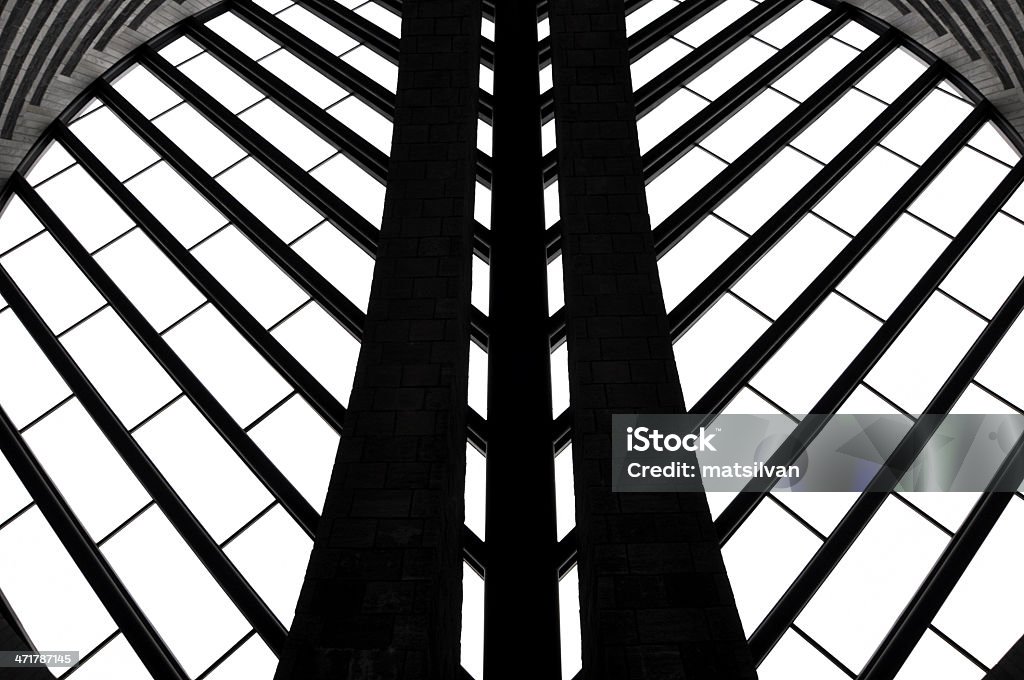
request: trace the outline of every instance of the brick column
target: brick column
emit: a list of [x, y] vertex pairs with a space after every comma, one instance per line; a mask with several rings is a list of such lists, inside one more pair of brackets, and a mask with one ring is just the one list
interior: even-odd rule
[[683, 397], [673, 356], [646, 203], [631, 84], [622, 0], [550, 0], [556, 122], [573, 432], [585, 679], [726, 678], [733, 680], [755, 677], [704, 494], [612, 494], [611, 489], [611, 414], [683, 412]]
[[336, 467], [289, 639], [276, 680], [346, 678], [449, 680], [458, 677], [462, 563], [460, 539], [463, 516], [473, 210], [481, 0], [404, 0], [395, 127], [382, 231], [363, 341]]

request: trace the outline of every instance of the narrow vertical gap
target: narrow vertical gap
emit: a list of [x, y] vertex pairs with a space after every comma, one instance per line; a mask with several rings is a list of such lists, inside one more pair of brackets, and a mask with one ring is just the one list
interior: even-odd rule
[[487, 680], [530, 678], [552, 680], [560, 678], [558, 575], [555, 567], [556, 535], [554, 464], [549, 429], [537, 425], [550, 421], [552, 408], [543, 173], [539, 87], [538, 11], [536, 4], [519, 0], [496, 0], [495, 45], [491, 272], [488, 405], [487, 510], [486, 528], [488, 556], [485, 599], [484, 676]]

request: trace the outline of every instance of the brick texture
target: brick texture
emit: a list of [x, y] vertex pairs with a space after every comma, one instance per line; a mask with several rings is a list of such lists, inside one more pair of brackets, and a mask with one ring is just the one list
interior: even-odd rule
[[628, 60], [622, 0], [550, 0], [561, 213], [571, 391], [583, 640], [583, 667], [587, 679], [727, 678], [736, 680], [755, 676], [704, 494], [612, 494], [611, 489], [611, 414], [683, 412], [684, 402], [672, 353], [646, 204]]
[[462, 563], [460, 541], [463, 518], [466, 410], [478, 70], [481, 9], [479, 0], [405, 0], [395, 127], [382, 231], [363, 342], [337, 463], [287, 647], [276, 676], [277, 680], [327, 678], [452, 679], [458, 674]]

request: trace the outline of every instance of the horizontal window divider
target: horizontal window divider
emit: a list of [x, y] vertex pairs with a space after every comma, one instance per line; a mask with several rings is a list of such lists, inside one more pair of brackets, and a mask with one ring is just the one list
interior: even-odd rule
[[567, 320], [565, 308], [564, 306], [557, 310], [550, 318], [549, 342], [552, 353], [567, 340]]
[[199, 193], [228, 219], [258, 248], [285, 272], [354, 337], [360, 340], [366, 315], [339, 292], [313, 267], [294, 251], [246, 208], [226, 189], [217, 182], [151, 122], [134, 109], [109, 83], [99, 82], [97, 96], [137, 134], [158, 153]]
[[486, 457], [488, 446], [488, 422], [474, 410], [469, 407], [467, 419], [467, 435], [470, 443]]
[[[118, 628], [155, 680], [188, 680], [188, 675], [103, 555], [48, 474], [42, 468], [6, 413], [0, 407], [0, 448], [21, 482], [34, 500], [37, 507]], [[0, 287], [5, 297], [14, 285], [4, 271], [0, 276]], [[21, 299], [19, 306], [26, 307], [28, 303]], [[27, 644], [29, 639], [22, 633]]]
[[[909, 468], [1024, 308], [1024, 284], [1018, 284], [926, 407], [925, 414], [916, 420], [888, 458], [889, 466], [875, 477], [819, 551], [751, 637], [751, 647], [756, 656], [767, 654], [815, 592], [899, 481], [899, 472]], [[1024, 182], [1024, 163], [1019, 163], [1003, 181], [870, 341], [812, 411], [816, 416], [802, 421], [767, 464], [795, 459], [823, 428], [845, 399], [862, 380], [943, 279], [1010, 197]], [[749, 515], [751, 502], [768, 491], [748, 485], [750, 496], [735, 500], [742, 506], [726, 508], [730, 516]], [[732, 535], [734, 519], [726, 529]]]
[[564, 411], [552, 421], [552, 441], [553, 455], [562, 455], [563, 450], [571, 443], [572, 437], [572, 409], [570, 408]]
[[481, 36], [480, 51], [482, 64], [493, 70], [495, 66], [494, 67], [495, 46], [493, 41], [485, 37]]
[[549, 261], [560, 254], [562, 245], [562, 227], [560, 220], [548, 228], [546, 233], [547, 237], [547, 256]]
[[743, 40], [753, 35], [796, 4], [797, 0], [782, 0], [775, 2], [764, 2], [738, 19], [699, 47], [682, 58], [636, 91], [636, 105], [637, 117], [641, 118], [678, 89], [701, 74], [741, 44]]
[[844, 8], [838, 8], [830, 12], [694, 116], [682, 126], [671, 133], [643, 156], [644, 174], [648, 181], [659, 174], [742, 109], [823, 42], [848, 20], [848, 13]]
[[476, 154], [477, 156], [477, 180], [487, 188], [492, 190], [493, 174], [493, 159], [486, 153], [478, 149]]
[[478, 222], [474, 221], [473, 228], [474, 253], [482, 259], [485, 263], [490, 264], [490, 235], [488, 229]]
[[257, 160], [297, 195], [302, 198], [348, 236], [354, 243], [370, 255], [375, 257], [379, 233], [376, 228], [278, 149], [270, 145], [249, 126], [231, 112], [215, 97], [195, 84], [152, 49], [145, 47], [140, 50], [140, 62], [162, 81], [195, 108], [250, 155]]
[[321, 138], [342, 152], [381, 184], [386, 185], [389, 159], [387, 155], [340, 121], [329, 114], [285, 82], [252, 59], [202, 23], [191, 21], [190, 31], [186, 34], [206, 51], [230, 68], [248, 82], [268, 95], [271, 100], [293, 115]]
[[660, 253], [666, 252], [668, 244], [676, 243], [770, 161], [797, 136], [824, 113], [865, 75], [897, 47], [895, 32], [891, 32], [876, 41], [757, 141], [733, 162], [727, 166], [709, 183], [667, 217], [654, 230], [655, 249]]
[[[892, 104], [885, 109], [852, 141], [831, 161], [826, 165], [733, 253], [669, 313], [669, 328], [673, 339], [681, 337], [717, 300], [729, 288], [738, 281], [796, 225], [823, 198], [907, 116], [941, 79], [941, 70], [932, 66], [923, 74]], [[662, 241], [659, 254], [663, 254], [676, 245], [685, 234]], [[683, 227], [686, 234], [695, 226], [696, 222], [689, 222]]]
[[577, 527], [574, 526], [558, 543], [556, 548], [555, 565], [557, 570], [557, 574], [559, 579], [563, 578], [578, 562], [579, 541]]
[[233, 10], [261, 32], [293, 52], [323, 75], [361, 100], [389, 120], [394, 121], [395, 95], [370, 77], [344, 61], [299, 31], [249, 0], [237, 0], [233, 5]]
[[296, 0], [298, 4], [356, 40], [364, 44], [392, 63], [397, 65], [399, 54], [399, 39], [355, 12], [331, 0]]
[[467, 527], [463, 525], [462, 532], [463, 558], [470, 566], [482, 579], [486, 579], [487, 557], [487, 550], [486, 543]]
[[489, 318], [475, 307], [471, 307], [471, 339], [486, 351], [489, 343]]
[[494, 125], [494, 96], [480, 88], [478, 95], [479, 97], [478, 107], [479, 106], [478, 114], [481, 120], [492, 126]]
[[[991, 113], [989, 106], [979, 106], [943, 142], [938, 148], [867, 224], [822, 271], [813, 281], [713, 386], [708, 391], [691, 410], [696, 413], [719, 413], [743, 386], [789, 338], [882, 236], [904, 211], [955, 156], [990, 117]], [[728, 507], [719, 519], [727, 526]], [[721, 527], [716, 519], [716, 529]]]
[[[289, 383], [337, 433], [341, 431], [345, 410], [338, 400], [257, 321], [253, 316], [152, 214], [62, 123], [57, 123], [55, 137], [90, 175], [136, 223], [179, 270], [231, 324]], [[304, 525], [315, 530], [316, 513], [269, 461], [263, 461], [270, 476], [259, 475], [271, 489], [281, 489], [275, 495], [294, 517], [304, 516]]]
[[[76, 395], [88, 414], [206, 569], [274, 652], [279, 654], [283, 649], [287, 634], [286, 629], [227, 557], [181, 498], [160, 472], [114, 412], [6, 272], [0, 271], [0, 293], [12, 306], [20, 320], [56, 371]], [[62, 235], [53, 215], [48, 215], [49, 209], [38, 196], [33, 197], [31, 188], [21, 176], [16, 174], [8, 182], [8, 186], [17, 192], [39, 219], [50, 227], [51, 234], [59, 240]]]

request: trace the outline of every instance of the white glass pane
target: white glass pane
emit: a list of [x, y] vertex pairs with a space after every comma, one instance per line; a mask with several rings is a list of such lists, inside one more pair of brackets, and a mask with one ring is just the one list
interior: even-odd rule
[[233, 113], [237, 113], [263, 98], [262, 94], [217, 59], [208, 54], [201, 54], [180, 67], [181, 71], [198, 85], [209, 92], [216, 93], [217, 99]]
[[1007, 173], [1008, 168], [969, 148], [960, 151], [910, 207], [909, 211], [955, 237]]
[[135, 230], [98, 254], [96, 260], [116, 284], [127, 296], [151, 325], [159, 331], [166, 328], [203, 302], [204, 297], [185, 276], [158, 248], [141, 230]]
[[249, 469], [192, 404], [182, 398], [134, 433], [136, 439], [163, 475], [215, 540], [221, 543], [271, 502], [271, 496]]
[[892, 225], [841, 282], [837, 289], [884, 319], [890, 315], [941, 253], [949, 244], [949, 239], [905, 213]]
[[777, 51], [764, 43], [754, 40], [747, 40], [717, 62], [689, 83], [689, 88], [695, 92], [710, 99], [715, 99], [773, 55]]
[[171, 330], [165, 336], [169, 344], [239, 424], [246, 426], [287, 395], [290, 388], [280, 376], [242, 337], [217, 310], [208, 305]]
[[302, 398], [295, 396], [276, 409], [249, 432], [250, 436], [274, 464], [318, 512], [322, 509], [339, 447], [339, 436]]
[[833, 294], [826, 298], [822, 303], [751, 380], [751, 385], [771, 398], [791, 414], [812, 413], [816, 402], [839, 376], [869, 339], [879, 326], [878, 322], [848, 302]]
[[209, 680], [272, 680], [278, 664], [278, 659], [258, 635], [254, 635], [228, 658], [223, 662], [208, 676]]
[[1018, 256], [1024, 249], [1024, 226], [1000, 214], [993, 219], [942, 283], [941, 288], [974, 309], [991, 318], [1024, 274], [1024, 265]]
[[930, 630], [926, 631], [896, 676], [896, 680], [933, 680], [938, 677], [947, 680], [981, 680], [985, 675], [985, 671], [975, 665], [954, 648]]
[[557, 416], [567, 409], [570, 404], [569, 371], [569, 360], [567, 343], [563, 343], [551, 353], [552, 410], [552, 415]]
[[179, 175], [165, 163], [160, 163], [125, 185], [185, 247], [191, 247], [226, 223], [225, 218]]
[[947, 537], [926, 520], [895, 498], [889, 497], [795, 622], [852, 670], [859, 671], [910, 599], [947, 542]]
[[70, 128], [119, 179], [123, 180], [159, 159], [155, 153], [111, 111], [105, 107], [71, 124]]
[[347, 404], [352, 387], [360, 346], [357, 340], [317, 304], [309, 304], [274, 330], [273, 335], [331, 394], [343, 404]]
[[311, 175], [357, 212], [375, 227], [380, 228], [384, 207], [385, 187], [345, 155], [339, 154], [313, 171]]
[[357, 45], [357, 41], [299, 5], [293, 5], [276, 16], [334, 54], [339, 55], [351, 49]]
[[92, 658], [76, 671], [72, 677], [76, 680], [113, 680], [128, 679], [149, 680], [151, 676], [123, 635], [118, 635], [115, 639], [108, 643]]
[[[246, 156], [245, 152], [238, 145], [195, 110], [190, 104], [184, 104], [155, 119], [155, 125], [206, 171], [215, 175]], [[212, 90], [218, 100], [222, 100], [223, 92]]]
[[832, 191], [815, 206], [814, 211], [852, 234], [858, 233], [893, 195], [899, 190], [914, 171], [915, 167], [884, 149], [876, 148], [869, 153]]
[[716, 269], [729, 256], [745, 241], [745, 236], [712, 215], [702, 221], [658, 261], [659, 270], [666, 306], [670, 311], [674, 308]]
[[823, 162], [829, 162], [848, 144], [877, 116], [885, 109], [885, 105], [870, 97], [852, 89], [844, 95], [819, 118], [802, 132], [793, 142], [793, 146], [813, 156]]
[[181, 98], [177, 94], [145, 68], [134, 66], [114, 82], [114, 88], [145, 116], [151, 119], [180, 102]]
[[116, 314], [109, 308], [102, 311], [67, 334], [62, 341], [65, 347], [105, 400], [129, 429], [164, 405], [180, 391], [154, 358]]
[[676, 34], [676, 38], [696, 48], [727, 27], [746, 13], [757, 7], [757, 3], [747, 0], [726, 0], [697, 20], [691, 23], [684, 29]]
[[269, 100], [265, 100], [238, 116], [259, 134], [304, 169], [308, 170], [333, 155], [337, 150], [275, 103]]
[[206, 26], [211, 29], [251, 58], [257, 60], [276, 49], [277, 45], [259, 31], [231, 12], [226, 12], [206, 22]]
[[848, 237], [812, 215], [808, 215], [794, 226], [782, 239], [743, 276], [733, 288], [737, 294], [773, 318], [777, 318], [813, 280], [849, 241]]
[[783, 636], [758, 669], [759, 680], [848, 680], [848, 676], [803, 638], [790, 629]]
[[60, 143], [53, 142], [49, 144], [32, 166], [25, 174], [25, 178], [34, 186], [73, 164], [75, 161]]
[[397, 91], [398, 67], [385, 59], [366, 46], [361, 46], [344, 55], [342, 59], [374, 80], [392, 92]]
[[104, 305], [105, 301], [78, 267], [49, 234], [44, 234], [23, 245], [2, 259], [0, 263], [54, 332], [58, 334]]
[[463, 598], [462, 602], [461, 651], [461, 665], [475, 680], [482, 680], [483, 676], [484, 603], [484, 580], [464, 562], [463, 567]]
[[796, 5], [756, 34], [757, 37], [777, 47], [782, 47], [827, 13], [828, 9], [822, 5], [811, 0], [805, 0]]
[[671, 132], [682, 125], [707, 105], [706, 101], [688, 90], [680, 89], [646, 115], [637, 121], [641, 153], [646, 153]]
[[280, 506], [276, 506], [226, 546], [225, 552], [260, 596], [285, 626], [290, 626], [313, 545], [312, 541]]
[[765, 319], [731, 296], [725, 295], [707, 311], [674, 345], [674, 352], [686, 403], [692, 407], [769, 325]]
[[733, 162], [795, 108], [797, 104], [773, 90], [766, 90], [751, 101], [709, 135], [702, 143], [703, 147], [727, 161]]
[[1024, 605], [1024, 583], [1019, 576], [1024, 566], [1024, 545], [1019, 538], [1024, 528], [1024, 501], [1015, 497], [1011, 501], [937, 615], [934, 622], [937, 627], [988, 666], [993, 666], [1020, 637], [1022, 630], [1019, 613]]
[[564, 285], [562, 256], [560, 254], [547, 263], [547, 281], [548, 311], [549, 315], [552, 315], [558, 310], [564, 306]]
[[486, 458], [471, 445], [467, 443], [466, 450], [465, 507], [465, 525], [482, 540], [486, 540]]
[[716, 214], [751, 234], [759, 228], [818, 172], [820, 164], [787, 147], [780, 152], [718, 207]]
[[95, 541], [99, 541], [148, 503], [151, 498], [118, 454], [77, 400], [72, 400], [25, 432], [25, 440], [75, 514]]
[[471, 343], [469, 357], [469, 374], [468, 403], [478, 414], [485, 418], [487, 414], [487, 396], [488, 386], [487, 353], [474, 343]]
[[736, 533], [724, 546], [722, 552], [744, 630], [749, 637], [821, 544], [820, 540], [771, 500], [765, 498], [757, 507]]
[[676, 40], [667, 40], [636, 61], [632, 63], [630, 68], [632, 84], [634, 91], [639, 89], [660, 73], [664, 71], [692, 50]]
[[563, 538], [576, 526], [576, 515], [574, 485], [574, 471], [572, 453], [572, 446], [571, 441], [568, 446], [556, 455], [554, 464], [556, 495], [556, 528], [558, 540]]
[[[356, 97], [349, 97], [329, 110], [329, 113], [372, 144], [379, 150], [386, 154], [390, 153], [392, 139], [393, 123]], [[481, 121], [477, 127], [485, 125]]]
[[218, 181], [222, 184], [268, 227], [283, 240], [291, 241], [322, 220], [319, 214], [254, 160], [247, 159], [219, 177]]
[[971, 111], [972, 106], [936, 90], [930, 94], [891, 132], [882, 141], [885, 146], [917, 163], [923, 163], [927, 158]]
[[229, 227], [200, 245], [193, 253], [202, 265], [262, 324], [266, 327], [276, 323], [308, 299], [307, 295], [264, 254], [234, 227]]
[[374, 259], [331, 224], [323, 224], [295, 243], [294, 249], [349, 300], [365, 312], [368, 305], [375, 263]]
[[338, 101], [347, 95], [348, 91], [339, 86], [320, 72], [297, 57], [287, 50], [280, 50], [263, 59], [260, 64], [279, 78], [283, 80], [318, 107], [325, 108]]
[[696, 193], [711, 179], [726, 167], [724, 163], [702, 149], [695, 147], [647, 185], [647, 198], [652, 228], [657, 226], [675, 210]]
[[782, 92], [802, 101], [806, 99], [858, 55], [858, 51], [835, 40], [827, 40], [776, 81], [773, 86]]
[[911, 414], [922, 413], [929, 401], [969, 348], [984, 327], [984, 322], [944, 296], [934, 294], [890, 347], [867, 376], [866, 381]]
[[485, 315], [489, 313], [489, 265], [480, 258], [474, 255], [472, 267], [472, 304]]
[[[142, 610], [190, 676], [195, 677], [221, 656], [249, 630], [249, 625], [160, 511], [155, 506], [140, 515], [103, 546], [101, 550]], [[174, 588], [168, 587], [168, 574], [174, 574]]]
[[10, 309], [0, 312], [0, 347], [4, 348], [0, 355], [0, 375], [5, 376], [0, 382], [0, 405], [11, 419], [16, 427], [23, 427], [60, 401], [71, 392]]
[[913, 81], [923, 73], [926, 67], [921, 61], [907, 50], [901, 47], [889, 55], [858, 83], [858, 88], [889, 103], [893, 102]]
[[571, 680], [582, 669], [582, 652], [580, 612], [579, 578], [577, 568], [573, 567], [559, 582], [559, 611], [561, 654], [561, 676], [563, 680]]
[[[81, 167], [75, 166], [42, 185], [38, 191], [40, 195], [87, 250], [93, 251], [131, 228], [132, 222], [113, 201], [86, 173]], [[10, 207], [17, 211], [19, 205], [15, 204]], [[17, 212], [11, 216], [18, 216]]]
[[92, 649], [116, 630], [116, 626], [38, 509], [32, 508], [0, 531], [0, 588], [38, 650], [75, 650], [84, 653]]

